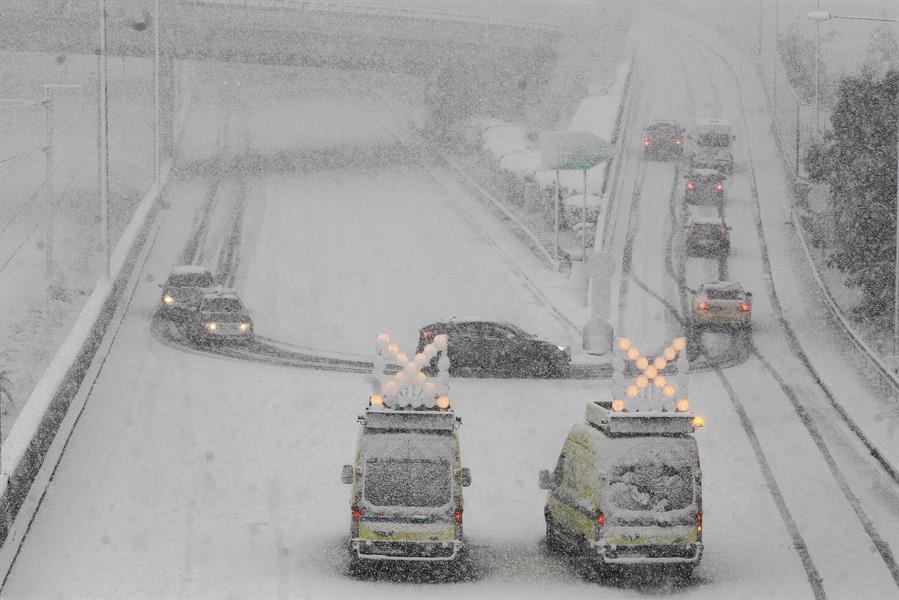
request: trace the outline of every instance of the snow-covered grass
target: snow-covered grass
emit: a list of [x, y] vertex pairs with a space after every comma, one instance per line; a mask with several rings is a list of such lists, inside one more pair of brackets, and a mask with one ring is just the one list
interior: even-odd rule
[[[5, 350], [0, 361], [12, 384], [12, 399], [2, 398], [2, 432], [5, 436], [44, 370], [50, 363], [102, 273], [97, 185], [96, 117], [96, 56], [55, 56], [47, 54], [5, 52], [0, 60], [0, 77], [5, 85], [1, 96], [25, 101], [42, 98], [44, 84], [81, 85], [80, 89], [58, 89], [54, 91], [54, 198], [53, 237], [54, 275], [46, 277], [45, 155], [42, 149], [46, 136], [46, 112], [42, 105], [0, 109], [0, 158], [15, 157], [0, 168], [0, 211], [3, 230], [0, 236], [0, 303], [5, 311], [0, 323], [0, 339]], [[113, 244], [118, 240], [152, 179], [152, 62], [138, 59], [111, 59], [109, 67], [110, 235]]]

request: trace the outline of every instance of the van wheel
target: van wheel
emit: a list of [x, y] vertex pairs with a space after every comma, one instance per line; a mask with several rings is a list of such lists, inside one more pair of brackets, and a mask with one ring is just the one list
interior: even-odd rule
[[546, 534], [545, 541], [547, 549], [551, 551], [558, 551], [561, 547], [555, 528], [550, 518], [546, 518]]

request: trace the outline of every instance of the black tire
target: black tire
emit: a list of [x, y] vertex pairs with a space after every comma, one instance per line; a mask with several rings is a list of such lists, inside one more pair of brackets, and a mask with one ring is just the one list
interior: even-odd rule
[[546, 547], [549, 551], [556, 552], [560, 550], [562, 546], [559, 540], [554, 526], [551, 519], [547, 516], [545, 517], [546, 529], [545, 541]]

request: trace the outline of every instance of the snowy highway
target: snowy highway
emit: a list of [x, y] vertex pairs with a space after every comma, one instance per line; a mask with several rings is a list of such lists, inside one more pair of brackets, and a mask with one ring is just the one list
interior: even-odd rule
[[[466, 536], [472, 550], [473, 572], [431, 583], [426, 575], [353, 579], [345, 571], [350, 514], [348, 488], [340, 483], [340, 465], [350, 462], [368, 388], [363, 375], [279, 367], [193, 353], [164, 343], [151, 328], [162, 282], [173, 264], [192, 259], [228, 276], [251, 309], [259, 335], [299, 348], [349, 357], [369, 357], [377, 332], [387, 331], [410, 353], [421, 325], [455, 315], [507, 320], [550, 339], [576, 346], [581, 340], [555, 313], [580, 305], [560, 274], [551, 274], [429, 151], [397, 113], [397, 106], [421, 110], [407, 83], [368, 73], [360, 84], [351, 72], [205, 66], [181, 147], [186, 166], [178, 170], [124, 315], [115, 325], [83, 412], [0, 594], [7, 598], [98, 597], [190, 598], [405, 597], [632, 597], [661, 592], [688, 598], [892, 598], [899, 592], [899, 483], [870, 452], [876, 446], [888, 466], [899, 467], [899, 445], [888, 402], [853, 363], [830, 328], [789, 222], [788, 189], [770, 130], [763, 93], [750, 64], [729, 41], [647, 10], [632, 27], [639, 51], [611, 244], [622, 280], [618, 329], [650, 354], [683, 332], [689, 317], [689, 288], [725, 275], [753, 292], [753, 332], [746, 337], [706, 331], [701, 338], [711, 367], [691, 375], [690, 405], [708, 424], [697, 433], [703, 469], [705, 554], [695, 576], [684, 584], [668, 578], [594, 580], [579, 563], [546, 550], [538, 470], [553, 467], [568, 427], [583, 418], [584, 403], [607, 381], [453, 379], [451, 391], [461, 427], [462, 458], [474, 480], [466, 495]], [[726, 262], [684, 256], [683, 165], [643, 160], [638, 131], [652, 117], [672, 117], [689, 126], [701, 116], [724, 116], [735, 126], [736, 161], [724, 208], [733, 246]]]

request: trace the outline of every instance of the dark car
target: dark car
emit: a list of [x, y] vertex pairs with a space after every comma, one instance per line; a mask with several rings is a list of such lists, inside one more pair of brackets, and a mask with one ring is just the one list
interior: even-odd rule
[[160, 313], [167, 318], [185, 319], [198, 306], [202, 297], [207, 291], [215, 286], [215, 281], [211, 272], [206, 267], [189, 265], [174, 266], [162, 288], [162, 293], [160, 303]]
[[687, 227], [685, 243], [688, 256], [704, 256], [709, 255], [723, 257], [729, 253], [730, 247], [729, 233], [730, 229], [722, 220], [715, 218], [698, 218], [690, 221]]
[[571, 359], [570, 349], [566, 346], [539, 339], [535, 336], [510, 323], [474, 320], [452, 320], [428, 324], [419, 331], [418, 353], [439, 334], [447, 334], [450, 374], [464, 376], [479, 374], [524, 377], [561, 377], [567, 374]]
[[653, 120], [644, 129], [642, 142], [644, 155], [650, 158], [659, 158], [679, 157], [683, 154], [684, 142], [684, 130], [676, 121], [666, 120]]
[[693, 168], [684, 176], [685, 182], [685, 201], [690, 204], [714, 204], [718, 206], [722, 206], [725, 198], [725, 183], [727, 178], [717, 170], [706, 168]]
[[203, 296], [198, 306], [191, 316], [188, 326], [188, 335], [192, 340], [201, 342], [220, 341], [250, 341], [254, 338], [253, 324], [248, 311], [235, 292], [230, 290], [217, 289], [211, 291]]

